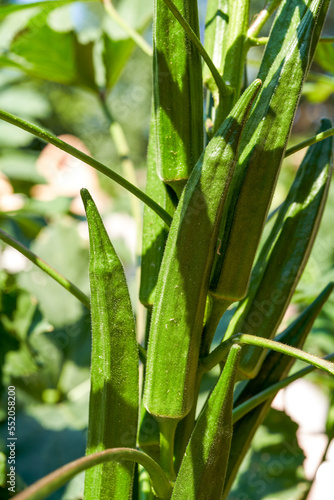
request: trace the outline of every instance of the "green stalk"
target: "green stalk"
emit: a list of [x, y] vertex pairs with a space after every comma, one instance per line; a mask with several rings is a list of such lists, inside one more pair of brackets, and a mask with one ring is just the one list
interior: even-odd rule
[[44, 477], [14, 497], [15, 500], [43, 500], [79, 473], [90, 468], [100, 464], [112, 461], [128, 461], [140, 463], [146, 469], [150, 476], [153, 486], [158, 498], [166, 500], [170, 497], [171, 491], [171, 487], [164, 473], [161, 468], [156, 462], [143, 452], [137, 450], [126, 448], [114, 448], [95, 453], [91, 455], [80, 458], [65, 465]]
[[297, 144], [298, 145], [293, 146], [286, 150], [285, 155], [285, 157], [291, 156], [293, 154], [305, 148], [321, 141], [325, 139], [334, 135], [334, 127], [333, 127], [313, 136], [308, 139]]
[[243, 344], [255, 346], [273, 350], [274, 351], [287, 355], [306, 362], [331, 374], [334, 375], [334, 364], [296, 348], [276, 341], [250, 335], [246, 334], [236, 334], [221, 344], [207, 356], [201, 359], [200, 361], [203, 367], [207, 371], [209, 371], [221, 362], [225, 362], [230, 349], [233, 344], [238, 344], [243, 345]]
[[43, 129], [24, 120], [12, 114], [0, 109], [0, 119], [1, 119], [22, 129], [32, 134], [47, 143], [51, 144], [75, 157], [99, 171], [126, 189], [142, 201], [161, 217], [168, 226], [170, 226], [172, 218], [168, 213], [151, 198], [138, 188], [129, 182], [121, 176], [97, 160], [89, 156], [63, 141], [57, 137]]
[[176, 428], [179, 421], [179, 419], [162, 419], [159, 420], [160, 438], [160, 464], [165, 473], [167, 478], [171, 481], [175, 481], [174, 460], [174, 441]]
[[152, 57], [153, 53], [153, 49], [152, 48], [141, 35], [125, 22], [125, 20], [119, 15], [117, 11], [114, 7], [110, 0], [103, 0], [105, 10], [110, 17], [112, 19], [120, 26], [137, 45], [144, 53], [151, 57]]
[[7, 233], [0, 229], [0, 239], [15, 249], [23, 255], [33, 263], [57, 282], [64, 288], [77, 298], [85, 307], [90, 308], [90, 301], [88, 296], [77, 287], [73, 283], [63, 276], [42, 259], [39, 257], [26, 247], [13, 238]]
[[[314, 371], [317, 368], [311, 364], [310, 366], [298, 371], [292, 375], [272, 385], [266, 389], [260, 392], [246, 401], [237, 406], [233, 411], [233, 422], [235, 423], [243, 417], [252, 410], [268, 399], [274, 395], [280, 390], [286, 387], [296, 380], [297, 380], [305, 376]], [[334, 359], [334, 353], [332, 353], [323, 358], [325, 360], [329, 360]]]
[[255, 20], [250, 27], [247, 34], [249, 38], [256, 38], [267, 21], [274, 11], [280, 4], [283, 0], [269, 0], [266, 5], [264, 9], [258, 14]]
[[[257, 38], [249, 37], [248, 40], [249, 45], [252, 46], [258, 46], [265, 45], [268, 43], [269, 39], [269, 37], [261, 37]], [[334, 37], [323, 37], [319, 39], [319, 43], [334, 43]]]
[[209, 68], [211, 72], [219, 91], [220, 96], [225, 96], [230, 95], [232, 91], [231, 88], [224, 83], [219, 72], [210, 57], [206, 50], [193, 30], [189, 24], [171, 0], [163, 0], [183, 28], [190, 40], [194, 43], [203, 59]]

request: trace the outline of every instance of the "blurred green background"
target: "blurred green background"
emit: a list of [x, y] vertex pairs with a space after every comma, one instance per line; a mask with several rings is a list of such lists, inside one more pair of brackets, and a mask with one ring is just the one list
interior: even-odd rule
[[[59, 1], [28, 9], [16, 9], [29, 2], [0, 1], [0, 107], [66, 138], [78, 147], [122, 174], [126, 174], [119, 149], [109, 132], [110, 120], [106, 106], [114, 121], [122, 126], [135, 170], [136, 182], [141, 189], [145, 189], [145, 166], [151, 101], [152, 79], [151, 60], [105, 12], [101, 2], [87, 2], [64, 5]], [[2, 423], [0, 437], [0, 498], [9, 498], [6, 482], [6, 462], [7, 386], [16, 386], [17, 464], [17, 490], [67, 462], [84, 454], [88, 411], [90, 346], [90, 315], [79, 302], [17, 253], [0, 243], [0, 419]], [[142, 312], [137, 303], [136, 267], [138, 263], [136, 224], [131, 198], [126, 191], [86, 167], [49, 147], [41, 153], [45, 145], [30, 135], [4, 122], [0, 122], [0, 227], [27, 246], [88, 293], [88, 235], [79, 195], [80, 187], [89, 187], [102, 213], [112, 240], [124, 264], [137, 317], [142, 321]], [[314, 134], [322, 116], [334, 119], [334, 45], [327, 43], [319, 46], [298, 110], [290, 143], [294, 144]], [[334, 193], [332, 187], [318, 238], [286, 319], [290, 321], [313, 300], [325, 285], [334, 278]], [[295, 460], [284, 473], [285, 481], [273, 473], [263, 492], [244, 485], [249, 499], [303, 498], [295, 485], [306, 480], [302, 471], [303, 454], [296, 443]], [[278, 426], [276, 412], [272, 413], [260, 434], [251, 459], [252, 464], [261, 463], [262, 446], [274, 458], [277, 444], [293, 438], [297, 426], [284, 414], [284, 432]], [[334, 296], [327, 304], [317, 321], [306, 346], [308, 351], [322, 356], [334, 351]], [[113, 3], [121, 16], [151, 44], [152, 0], [118, 0]], [[285, 160], [273, 204], [273, 209], [284, 200], [303, 155], [303, 151]], [[82, 498], [82, 479], [81, 475], [49, 498], [72, 500]], [[255, 78], [263, 48], [252, 48], [249, 53], [247, 72], [249, 81]], [[328, 396], [333, 390], [333, 379], [318, 373], [311, 376]], [[333, 36], [334, 7], [332, 5], [323, 35]], [[203, 36], [206, 2], [200, 0], [200, 20]], [[265, 1], [251, 1], [252, 16], [264, 6]], [[231, 311], [221, 321], [217, 337], [221, 336]], [[216, 376], [207, 377], [206, 395]], [[269, 434], [277, 436], [272, 444]], [[268, 35], [268, 25], [262, 35]]]

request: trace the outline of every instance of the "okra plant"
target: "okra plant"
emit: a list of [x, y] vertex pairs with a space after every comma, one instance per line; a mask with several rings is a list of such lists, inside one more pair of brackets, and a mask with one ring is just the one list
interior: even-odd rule
[[[73, 155], [104, 174], [144, 202], [139, 298], [146, 311], [146, 331], [143, 342], [136, 335], [137, 325], [122, 264], [110, 240], [88, 186], [83, 186], [81, 194], [89, 228], [90, 250], [89, 271], [90, 297], [2, 230], [0, 238], [24, 254], [91, 309], [92, 346], [89, 415], [86, 455], [60, 468], [15, 496], [16, 500], [43, 499], [81, 471], [85, 471], [84, 500], [170, 499], [175, 500], [227, 500], [256, 431], [262, 424], [279, 389], [317, 368], [334, 375], [333, 354], [325, 359], [308, 353], [302, 349], [315, 320], [334, 288], [330, 282], [293, 322], [282, 329], [281, 325], [309, 257], [318, 231], [331, 182], [334, 130], [328, 117], [321, 121], [317, 135], [290, 150], [287, 146], [303, 87], [319, 44], [330, 0], [269, 0], [255, 18], [250, 18], [250, 0], [208, 0], [203, 44], [201, 40], [197, 0], [153, 0], [153, 96], [147, 160], [147, 185], [145, 193], [124, 177], [43, 129], [0, 109], [0, 118]], [[283, 159], [294, 151], [308, 147], [285, 201], [268, 216]], [[121, 19], [111, 2], [104, 1], [105, 9], [143, 50], [150, 54], [150, 45]], [[246, 70], [249, 49], [264, 45], [259, 72], [250, 82]], [[220, 374], [205, 401], [199, 404], [200, 386], [207, 374], [219, 368]], [[221, 319], [230, 318], [223, 340], [212, 344]], [[310, 365], [288, 376], [296, 359]], [[272, 24], [268, 38], [259, 35], [270, 18]], [[98, 95], [103, 100], [106, 89], [98, 88]]]

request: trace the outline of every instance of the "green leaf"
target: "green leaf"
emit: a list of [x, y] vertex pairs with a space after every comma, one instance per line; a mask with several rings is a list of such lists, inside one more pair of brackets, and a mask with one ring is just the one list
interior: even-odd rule
[[[13, 13], [37, 7], [41, 7], [46, 9], [51, 10], [60, 6], [72, 3], [78, 0], [44, 0], [42, 1], [35, 1], [27, 2], [20, 4], [12, 4], [0, 6], [0, 20]], [[87, 2], [85, 1], [93, 2], [98, 0], [79, 0], [82, 2]]]
[[238, 500], [244, 495], [247, 500], [302, 500], [308, 484], [306, 480], [303, 468], [304, 454], [297, 442], [296, 433], [299, 427], [284, 413], [271, 409], [263, 424], [258, 430], [254, 437], [250, 450], [243, 464], [234, 486], [229, 496], [229, 500]]
[[[87, 274], [88, 252], [83, 242], [79, 237], [77, 223], [68, 218], [64, 221], [53, 223], [41, 230], [37, 238], [31, 245], [31, 250], [67, 277], [85, 291], [88, 289], [88, 278]], [[59, 327], [76, 321], [82, 316], [82, 306], [78, 300], [72, 296], [38, 268], [33, 267], [28, 271], [19, 275], [19, 283], [36, 296], [42, 311], [52, 324]]]
[[334, 74], [334, 44], [325, 43], [321, 43], [317, 45], [317, 46], [314, 58], [314, 62], [318, 64], [325, 71]]
[[106, 73], [106, 85], [109, 90], [114, 86], [118, 79], [126, 63], [130, 56], [135, 45], [131, 39], [112, 40], [105, 32], [103, 38], [103, 51], [102, 53], [103, 61]]
[[[93, 55], [93, 44], [81, 45], [73, 32], [67, 33], [62, 33], [52, 30], [46, 23], [45, 14], [41, 12], [29, 20], [24, 30], [17, 34], [10, 47], [9, 59], [19, 64], [21, 69], [31, 76], [69, 85], [76, 84], [92, 90], [96, 89], [94, 76]], [[47, 52], [44, 47], [48, 47]], [[85, 58], [85, 64], [82, 62]]]

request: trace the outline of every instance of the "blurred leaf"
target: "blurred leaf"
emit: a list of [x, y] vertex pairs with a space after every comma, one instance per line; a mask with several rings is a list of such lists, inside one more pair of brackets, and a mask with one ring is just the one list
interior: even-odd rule
[[318, 43], [314, 58], [314, 62], [316, 62], [321, 68], [327, 72], [334, 74], [334, 45], [329, 43]]
[[303, 469], [304, 454], [298, 445], [296, 437], [298, 426], [284, 413], [271, 409], [263, 424], [258, 430], [252, 443], [251, 449], [244, 460], [229, 498], [229, 500], [240, 500], [244, 498], [248, 500], [301, 500], [307, 485]]
[[25, 387], [30, 376], [35, 376], [34, 387], [31, 386], [28, 391], [34, 393], [42, 390], [56, 384], [58, 379], [61, 367], [62, 357], [61, 353], [54, 344], [51, 337], [47, 334], [53, 329], [42, 315], [35, 301], [33, 301], [29, 293], [24, 290], [17, 290], [15, 295], [12, 294], [15, 299], [15, 309], [11, 311], [12, 306], [7, 312], [5, 308], [1, 317], [3, 328], [9, 333], [19, 342], [19, 349], [16, 344], [12, 349], [9, 348], [4, 359], [3, 370], [4, 383], [17, 385], [19, 387]]
[[1, 90], [0, 95], [0, 107], [5, 108], [11, 112], [22, 117], [33, 118], [44, 118], [48, 116], [50, 112], [50, 106], [45, 96], [44, 96], [37, 90], [31, 87], [21, 85], [19, 86], [12, 86], [9, 88]]
[[[96, 90], [93, 60], [93, 44], [80, 45], [74, 32], [57, 32], [48, 26], [46, 13], [42, 10], [36, 15], [30, 17], [20, 30], [13, 31], [11, 42], [7, 48], [6, 56], [10, 64], [14, 63], [26, 73], [32, 76], [69, 85], [76, 84], [94, 90]], [[3, 55], [1, 63], [5, 64], [5, 56]]]
[[[0, 6], [0, 20], [7, 16], [13, 13], [25, 10], [31, 10], [35, 5], [44, 7], [48, 10], [59, 7], [59, 6], [67, 4], [72, 3], [77, 0], [53, 0], [41, 1], [35, 0], [37, 1], [33, 1], [19, 4], [12, 4]], [[92, 2], [95, 0], [87, 0]], [[83, 1], [88, 1], [86, 0], [80, 0]]]
[[318, 74], [313, 73], [311, 76], [313, 81], [309, 81], [304, 84], [303, 93], [307, 98], [309, 102], [314, 103], [320, 103], [326, 101], [334, 91], [334, 77], [326, 75]]
[[[34, 17], [39, 12], [39, 8], [33, 8], [28, 10], [24, 11], [8, 16], [5, 20], [0, 23], [0, 54], [2, 51], [2, 55], [6, 55], [11, 43], [15, 38], [15, 37], [20, 31], [24, 30], [26, 26], [30, 19]], [[2, 61], [5, 62], [5, 56]], [[0, 16], [1, 19], [1, 13]]]
[[5, 487], [7, 478], [6, 477], [6, 455], [5, 457], [4, 453], [0, 452], [0, 487]]
[[326, 426], [326, 433], [330, 441], [334, 439], [334, 395], [333, 390], [330, 395], [330, 404], [327, 417]]
[[36, 153], [15, 151], [16, 152], [5, 153], [0, 156], [0, 171], [4, 173], [8, 178], [11, 181], [15, 180], [26, 181], [30, 184], [45, 184], [45, 179], [36, 171], [36, 161], [37, 157]]
[[9, 124], [2, 121], [0, 121], [0, 147], [2, 148], [6, 147], [7, 148], [23, 147], [27, 146], [31, 143], [33, 139], [31, 134]]
[[[31, 246], [32, 251], [49, 262], [54, 267], [83, 290], [88, 290], [88, 249], [83, 244], [79, 237], [76, 223], [68, 217], [64, 221], [52, 224], [42, 230]], [[34, 267], [28, 272], [22, 273], [19, 277], [19, 282], [23, 288], [27, 289], [36, 296], [42, 311], [50, 322], [57, 327], [72, 323], [78, 320], [82, 314], [82, 306], [76, 298], [72, 296], [40, 270]]]
[[31, 198], [27, 200], [25, 204], [20, 213], [34, 214], [38, 214], [47, 217], [58, 217], [69, 213], [72, 199], [64, 196], [58, 197], [53, 200], [47, 201], [38, 200]]
[[[51, 80], [66, 84], [70, 84], [75, 80], [76, 76], [74, 61], [73, 35], [69, 33], [61, 34], [55, 32], [45, 25], [36, 29], [33, 23], [38, 22], [38, 15], [28, 23], [24, 31], [16, 37], [11, 46], [11, 57], [18, 62], [23, 70], [32, 76]], [[44, 50], [46, 46], [49, 50]]]
[[106, 71], [106, 85], [110, 90], [114, 85], [118, 79], [126, 62], [130, 56], [135, 44], [131, 39], [121, 40], [116, 41], [111, 39], [108, 35], [104, 34], [104, 41], [103, 60]]
[[[16, 424], [20, 432], [16, 450], [16, 470], [22, 477], [26, 483], [30, 484], [68, 462], [85, 454], [85, 436], [82, 430], [82, 417], [72, 412], [69, 403], [54, 405], [37, 405], [33, 408], [28, 408], [26, 413], [16, 413]], [[6, 449], [6, 423], [0, 427], [0, 441], [2, 451]], [[47, 498], [51, 500], [60, 500], [65, 488], [63, 488]]]
[[[97, 92], [96, 73], [101, 72], [99, 66], [101, 61], [95, 48], [97, 42], [103, 39], [104, 48], [102, 57], [105, 68], [107, 87], [111, 88], [119, 76], [134, 47], [134, 43], [123, 30], [112, 20], [107, 16], [101, 4], [91, 4], [75, 3], [74, 5], [66, 6], [50, 11], [50, 7], [26, 10], [9, 16], [0, 27], [0, 36], [2, 31], [6, 32], [5, 41], [1, 43], [4, 52], [0, 61], [4, 65], [15, 65], [31, 76], [57, 82], [68, 85], [79, 85]], [[133, 0], [124, 0], [117, 5], [118, 11], [128, 24], [135, 29], [142, 32], [147, 26], [152, 14], [152, 8], [151, 1], [147, 0], [139, 3]]]

